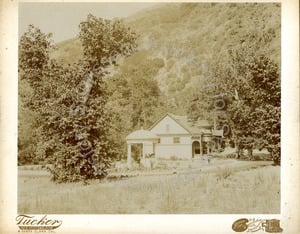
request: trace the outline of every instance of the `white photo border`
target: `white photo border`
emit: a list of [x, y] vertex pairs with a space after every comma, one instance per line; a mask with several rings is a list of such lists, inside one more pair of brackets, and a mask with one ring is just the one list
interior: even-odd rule
[[[283, 0], [281, 1], [246, 1], [250, 2], [280, 2], [282, 9], [282, 45], [281, 50], [282, 68], [282, 124], [281, 135], [282, 153], [281, 176], [281, 213], [277, 215], [248, 214], [224, 215], [52, 215], [48, 216], [64, 221], [61, 227], [54, 231], [58, 233], [186, 233], [235, 233], [231, 226], [234, 221], [241, 218], [280, 219], [280, 225], [283, 229], [283, 233], [300, 233], [299, 216], [299, 177], [299, 99], [299, 4], [297, 0]], [[0, 205], [1, 209], [0, 222], [0, 233], [18, 233], [18, 228], [16, 224], [17, 210], [17, 139], [18, 85], [18, 3], [21, 1], [5, 0], [0, 2], [0, 25], [1, 29], [0, 46], [1, 83], [0, 104], [0, 144], [1, 180]], [[80, 2], [78, 1], [50, 1], [54, 2]]]

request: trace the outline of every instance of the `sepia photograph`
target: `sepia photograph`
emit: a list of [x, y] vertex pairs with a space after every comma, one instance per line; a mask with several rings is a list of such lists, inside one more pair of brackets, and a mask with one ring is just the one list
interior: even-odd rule
[[34, 1], [22, 0], [2, 0], [0, 4], [0, 162], [0, 233], [101, 233], [108, 234], [257, 233], [277, 233], [292, 234], [300, 232], [299, 213], [300, 204], [299, 97], [299, 2], [295, 0], [239, 1], [151, 1], [105, 2], [97, 0], [91, 2], [51, 0]]
[[281, 207], [281, 3], [199, 3], [166, 2], [138, 3], [54, 3], [20, 2], [19, 8], [18, 57], [18, 103], [17, 214], [280, 214]]

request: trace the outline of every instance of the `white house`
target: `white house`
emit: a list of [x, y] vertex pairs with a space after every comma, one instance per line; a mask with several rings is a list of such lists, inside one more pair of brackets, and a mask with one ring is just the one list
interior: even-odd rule
[[131, 144], [143, 144], [141, 157], [144, 158], [149, 154], [154, 154], [156, 158], [170, 158], [173, 156], [179, 158], [191, 158], [199, 156], [203, 154], [209, 153], [208, 143], [211, 139], [212, 135], [212, 125], [206, 120], [200, 120], [194, 123], [188, 120], [187, 116], [180, 116], [169, 113], [167, 113], [150, 127], [148, 130], [141, 129], [133, 132], [126, 137], [127, 147], [128, 145], [127, 160], [129, 168], [131, 164]]

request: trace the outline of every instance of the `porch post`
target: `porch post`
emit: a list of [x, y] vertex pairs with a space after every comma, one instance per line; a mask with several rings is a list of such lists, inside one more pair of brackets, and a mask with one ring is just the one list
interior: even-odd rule
[[126, 144], [128, 145], [127, 148], [127, 167], [130, 168], [131, 168], [131, 144], [130, 143]]
[[145, 143], [143, 143], [142, 146], [142, 158], [145, 159]]
[[208, 142], [207, 147], [207, 151], [209, 155], [210, 153], [210, 144], [209, 143], [211, 142]]
[[201, 158], [203, 155], [203, 151], [202, 138], [202, 134], [200, 134], [200, 152]]

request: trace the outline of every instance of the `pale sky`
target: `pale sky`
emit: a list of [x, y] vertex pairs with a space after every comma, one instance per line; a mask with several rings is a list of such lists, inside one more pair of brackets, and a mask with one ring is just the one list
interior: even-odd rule
[[45, 33], [53, 33], [53, 41], [58, 42], [75, 37], [78, 34], [79, 30], [78, 26], [81, 21], [85, 20], [88, 14], [90, 13], [95, 16], [103, 18], [110, 19], [117, 17], [122, 18], [135, 13], [143, 9], [151, 7], [158, 3], [132, 3], [134, 2], [126, 3], [101, 3], [96, 3], [19, 3], [19, 37], [26, 31], [29, 24], [32, 24], [41, 29]]

